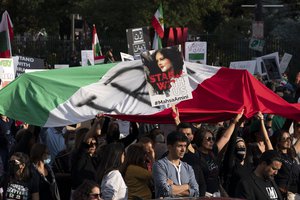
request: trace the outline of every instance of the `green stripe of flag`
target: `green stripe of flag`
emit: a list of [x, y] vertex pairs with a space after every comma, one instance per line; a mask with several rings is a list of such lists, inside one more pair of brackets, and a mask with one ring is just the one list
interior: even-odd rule
[[[0, 108], [0, 113], [8, 116], [14, 119], [20, 120], [28, 123], [32, 122], [42, 125], [47, 121], [49, 115], [49, 111], [52, 110], [62, 103], [66, 101], [80, 88], [99, 81], [106, 72], [117, 64], [113, 63], [112, 64], [102, 65], [97, 65], [85, 67], [78, 67], [45, 71], [35, 72], [28, 74], [23, 74], [0, 91], [0, 97], [1, 101]], [[33, 111], [35, 115], [28, 119], [27, 113], [32, 113]], [[36, 99], [42, 104], [38, 104], [33, 101], [28, 101], [33, 98]], [[81, 75], [85, 74], [85, 76]]]
[[203, 60], [204, 58], [204, 53], [189, 53], [189, 60]]

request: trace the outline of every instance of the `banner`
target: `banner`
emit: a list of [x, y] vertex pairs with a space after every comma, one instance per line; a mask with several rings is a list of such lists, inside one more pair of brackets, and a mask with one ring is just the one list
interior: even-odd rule
[[146, 51], [151, 49], [151, 46], [149, 36], [149, 27], [141, 27], [143, 28], [126, 29], [127, 40], [128, 46], [128, 53], [138, 58], [142, 52]]
[[169, 107], [173, 104], [179, 103], [184, 100], [192, 99], [191, 87], [190, 87], [187, 74], [186, 67], [184, 64], [181, 52], [179, 46], [174, 46], [174, 47], [157, 50], [153, 53], [145, 52], [141, 55], [144, 66], [145, 74], [146, 72], [147, 85], [149, 92], [151, 103], [153, 107], [164, 105]]
[[0, 80], [1, 84], [0, 85], [0, 89], [4, 88], [5, 86], [15, 79], [15, 71], [14, 67], [13, 60], [12, 58], [0, 58]]
[[25, 70], [30, 69], [43, 69], [45, 68], [44, 64], [44, 60], [42, 59], [29, 57], [23, 56], [15, 56], [14, 59], [14, 65], [16, 68], [16, 77], [18, 77], [24, 73], [25, 73]]
[[203, 64], [206, 64], [207, 56], [207, 42], [185, 42], [185, 60], [191, 62], [195, 62]]
[[252, 60], [248, 61], [242, 61], [230, 62], [230, 67], [228, 68], [235, 69], [244, 69], [248, 70], [251, 74], [255, 74], [256, 62], [256, 60]]

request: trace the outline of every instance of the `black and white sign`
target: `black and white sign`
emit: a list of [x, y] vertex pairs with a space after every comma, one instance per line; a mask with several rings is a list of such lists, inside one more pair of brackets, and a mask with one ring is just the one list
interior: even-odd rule
[[140, 28], [128, 29], [126, 31], [127, 37], [128, 49], [128, 53], [134, 56], [135, 57], [139, 57], [141, 53], [147, 50], [150, 50], [151, 46], [150, 44], [149, 33], [149, 27], [144, 27]]

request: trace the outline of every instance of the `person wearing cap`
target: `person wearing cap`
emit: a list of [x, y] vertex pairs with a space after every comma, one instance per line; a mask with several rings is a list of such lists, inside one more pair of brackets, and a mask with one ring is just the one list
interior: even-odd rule
[[239, 137], [234, 137], [234, 134], [232, 139], [236, 139], [233, 142], [229, 141], [229, 144], [227, 148], [226, 155], [228, 155], [228, 162], [226, 161], [224, 157], [224, 162], [228, 163], [224, 166], [223, 177], [224, 175], [224, 182], [225, 180], [224, 186], [227, 192], [230, 197], [235, 197], [235, 191], [236, 185], [243, 177], [247, 177], [253, 170], [253, 166], [246, 158], [246, 150], [247, 152], [246, 144], [243, 138]]
[[237, 185], [235, 195], [237, 198], [241, 198], [249, 200], [283, 200], [281, 194], [277, 185], [274, 180], [274, 176], [278, 173], [282, 165], [282, 161], [281, 160], [280, 155], [277, 151], [273, 150], [267, 150], [261, 155], [258, 166], [255, 169], [248, 177], [244, 177]]

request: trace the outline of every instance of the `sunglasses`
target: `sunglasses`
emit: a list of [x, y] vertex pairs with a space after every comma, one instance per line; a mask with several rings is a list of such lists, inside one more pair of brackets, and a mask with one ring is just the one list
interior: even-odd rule
[[16, 165], [20, 165], [22, 163], [18, 160], [11, 160], [8, 162]]
[[281, 141], [284, 142], [289, 141], [287, 140], [291, 141], [293, 139], [291, 137], [287, 137], [285, 138], [281, 138]]
[[215, 138], [213, 137], [206, 137], [205, 139], [210, 142], [214, 142], [215, 140]]
[[90, 192], [89, 197], [93, 199], [98, 199], [102, 200], [101, 195], [101, 193], [91, 193]]
[[300, 128], [300, 124], [296, 124], [296, 127], [299, 128]]

